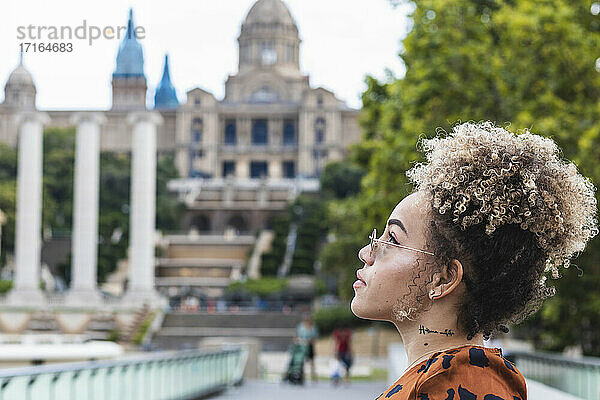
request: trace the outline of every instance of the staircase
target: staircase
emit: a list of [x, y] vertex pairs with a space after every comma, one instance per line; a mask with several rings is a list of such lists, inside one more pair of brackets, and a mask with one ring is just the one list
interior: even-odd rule
[[161, 327], [154, 337], [153, 342], [161, 348], [166, 349], [197, 348], [203, 338], [214, 337], [226, 337], [237, 338], [246, 337], [255, 338], [262, 341], [262, 351], [285, 351], [296, 333], [296, 328], [302, 317], [300, 313], [294, 313], [284, 314], [280, 312], [251, 311], [253, 312], [223, 313], [193, 313], [171, 312], [166, 314]]
[[136, 334], [145, 320], [150, 316], [152, 312], [150, 308], [146, 303], [144, 306], [135, 312], [135, 315], [132, 322], [123, 333], [120, 339], [120, 341], [131, 344]]

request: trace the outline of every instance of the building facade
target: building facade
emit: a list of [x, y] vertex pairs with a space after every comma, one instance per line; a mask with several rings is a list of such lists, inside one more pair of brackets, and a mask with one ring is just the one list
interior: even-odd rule
[[[222, 178], [232, 175], [237, 178], [315, 178], [327, 162], [344, 158], [349, 145], [359, 140], [357, 111], [348, 107], [329, 90], [310, 87], [309, 77], [300, 71], [300, 40], [297, 26], [287, 6], [280, 0], [258, 0], [251, 8], [242, 24], [238, 40], [238, 71], [225, 81], [225, 97], [220, 101], [212, 94], [198, 87], [186, 92], [186, 100], [180, 104], [170, 78], [168, 57], [165, 57], [163, 76], [154, 94], [154, 105], [147, 108], [147, 81], [144, 71], [143, 45], [135, 38], [133, 14], [130, 10], [126, 35], [119, 48], [112, 80], [112, 105], [110, 110], [100, 110], [106, 118], [100, 131], [101, 149], [116, 152], [130, 152], [131, 136], [125, 119], [131, 111], [153, 108], [161, 113], [164, 123], [158, 128], [157, 147], [159, 152], [174, 154], [180, 177]], [[0, 106], [0, 140], [13, 146], [17, 144], [17, 129], [13, 115], [24, 109], [35, 109], [36, 88], [32, 77], [21, 61], [6, 81], [4, 102]], [[49, 112], [49, 127], [73, 127], [71, 116], [75, 111], [64, 110]]]
[[[238, 40], [238, 71], [226, 79], [224, 99], [219, 100], [212, 94], [200, 88], [190, 89], [181, 104], [171, 80], [169, 58], [165, 57], [162, 77], [152, 97], [154, 101], [150, 108], [147, 104], [148, 87], [144, 69], [143, 45], [136, 39], [133, 12], [129, 13], [126, 35], [119, 47], [112, 79], [112, 104], [109, 110], [87, 110], [84, 128], [78, 110], [44, 110], [44, 127], [75, 127], [97, 132], [100, 150], [133, 154], [131, 166], [135, 167], [135, 155], [145, 134], [139, 130], [152, 132], [152, 143], [145, 147], [154, 149], [154, 132], [156, 132], [156, 153], [173, 154], [180, 178], [169, 182], [169, 187], [188, 206], [180, 233], [164, 236], [160, 243], [164, 248], [163, 257], [145, 263], [143, 268], [129, 260], [139, 271], [129, 270], [130, 283], [136, 274], [144, 277], [144, 284], [153, 285], [165, 295], [186, 287], [195, 287], [209, 297], [219, 297], [230, 281], [243, 276], [260, 277], [260, 255], [270, 247], [269, 225], [275, 215], [287, 212], [288, 204], [301, 192], [316, 193], [319, 189], [318, 177], [326, 162], [343, 159], [349, 146], [359, 140], [358, 111], [348, 107], [329, 90], [310, 86], [309, 77], [300, 71], [300, 40], [297, 26], [287, 6], [280, 0], [258, 0], [251, 8], [242, 24]], [[36, 86], [21, 57], [18, 67], [11, 73], [5, 85], [5, 98], [0, 107], [0, 141], [16, 146], [19, 139], [18, 114], [36, 111]], [[152, 223], [147, 232], [140, 228], [139, 234], [147, 243], [153, 231]], [[132, 123], [133, 116], [140, 125], [137, 129]], [[82, 266], [72, 265], [75, 272]], [[90, 272], [87, 280], [96, 275]]]

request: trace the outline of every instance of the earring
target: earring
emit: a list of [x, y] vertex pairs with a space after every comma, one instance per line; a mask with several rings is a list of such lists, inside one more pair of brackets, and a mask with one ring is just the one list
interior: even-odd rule
[[432, 289], [430, 290], [429, 295], [430, 299], [434, 299], [435, 297], [439, 297], [441, 294], [441, 288], [437, 288], [436, 290]]

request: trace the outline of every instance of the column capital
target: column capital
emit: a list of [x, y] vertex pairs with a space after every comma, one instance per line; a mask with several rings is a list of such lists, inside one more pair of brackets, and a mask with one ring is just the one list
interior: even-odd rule
[[15, 124], [19, 125], [25, 122], [38, 122], [43, 125], [48, 124], [51, 120], [49, 116], [46, 112], [30, 111], [25, 111], [19, 113], [14, 116], [14, 120]]
[[127, 120], [128, 124], [133, 125], [139, 122], [147, 122], [151, 123], [155, 125], [161, 125], [163, 121], [162, 116], [157, 112], [153, 112], [143, 111], [141, 112], [133, 112], [127, 115]]
[[83, 111], [79, 112], [74, 112], [70, 118], [70, 122], [77, 125], [84, 122], [91, 122], [100, 125], [106, 122], [106, 118], [102, 112], [94, 112]]

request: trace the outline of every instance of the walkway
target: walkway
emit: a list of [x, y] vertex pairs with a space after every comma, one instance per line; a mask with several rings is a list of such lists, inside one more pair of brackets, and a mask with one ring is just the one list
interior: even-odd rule
[[245, 380], [241, 386], [228, 389], [224, 394], [210, 398], [216, 400], [254, 400], [258, 399], [297, 400], [319, 399], [336, 400], [363, 400], [374, 399], [385, 390], [387, 386], [385, 382], [352, 382], [349, 386], [341, 385], [334, 388], [329, 381], [320, 381], [315, 384], [309, 382], [302, 386], [296, 386], [288, 384], [274, 383], [256, 380]]

